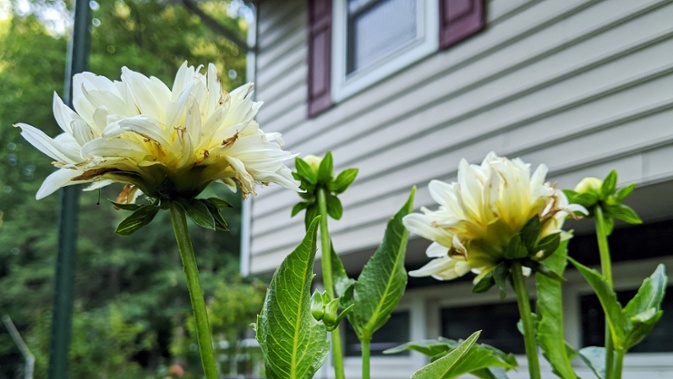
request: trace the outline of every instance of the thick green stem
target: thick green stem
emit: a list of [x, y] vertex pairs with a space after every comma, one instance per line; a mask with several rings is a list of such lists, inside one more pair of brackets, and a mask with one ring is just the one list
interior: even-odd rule
[[[607, 236], [607, 230], [603, 211], [600, 204], [595, 207], [594, 211], [596, 226], [596, 232], [600, 258], [602, 274], [611, 289], [613, 288], [613, 283], [610, 253]], [[613, 378], [615, 368], [614, 361], [614, 349], [611, 332], [608, 321], [606, 316], [605, 321], [605, 327], [606, 371], [606, 378], [611, 379]], [[621, 372], [621, 366], [617, 369]]]
[[197, 339], [203, 368], [206, 379], [217, 379], [218, 375], [216, 365], [204, 296], [200, 284], [198, 269], [195, 258], [193, 247], [187, 226], [185, 211], [178, 203], [172, 203], [170, 209], [173, 227], [187, 281], [190, 298], [195, 318], [196, 324]]
[[360, 341], [361, 342], [362, 356], [362, 379], [370, 379], [370, 343], [371, 337], [367, 337]]
[[[335, 298], [332, 275], [331, 258], [332, 250], [330, 237], [328, 229], [328, 218], [325, 189], [321, 188], [318, 191], [318, 200], [319, 212], [321, 217], [320, 222], [321, 248], [322, 254], [322, 266], [323, 284], [327, 293], [331, 299]], [[332, 350], [333, 362], [336, 379], [344, 379], [345, 375], [340, 330], [338, 326], [331, 332]]]
[[617, 379], [621, 379], [622, 375], [623, 360], [625, 355], [625, 351], [623, 350], [617, 350], [616, 352], [616, 356], [613, 374], [613, 378]]
[[511, 272], [519, 310], [523, 326], [523, 330], [525, 347], [528, 363], [529, 373], [530, 379], [541, 379], [540, 367], [537, 350], [536, 336], [531, 315], [530, 298], [525, 283], [525, 279], [523, 275], [521, 262], [515, 261], [511, 269]]

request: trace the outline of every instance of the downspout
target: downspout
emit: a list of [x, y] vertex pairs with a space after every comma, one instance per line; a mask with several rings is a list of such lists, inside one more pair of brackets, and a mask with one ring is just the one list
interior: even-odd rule
[[[241, 215], [241, 232], [240, 255], [240, 272], [243, 277], [250, 275], [251, 249], [252, 197], [244, 200], [242, 204]], [[258, 3], [251, 5], [253, 13], [253, 19], [248, 30], [247, 41], [249, 48], [246, 58], [246, 82], [254, 82], [256, 78], [257, 68], [257, 63], [256, 54], [257, 50], [258, 14]], [[254, 92], [252, 96], [257, 96]]]

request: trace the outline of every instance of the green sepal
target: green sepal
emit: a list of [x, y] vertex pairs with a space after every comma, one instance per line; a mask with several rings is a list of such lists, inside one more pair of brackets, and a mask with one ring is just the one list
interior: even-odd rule
[[316, 290], [313, 294], [311, 298], [311, 313], [314, 318], [318, 321], [322, 320], [325, 313], [325, 306], [323, 300], [323, 294]]
[[335, 196], [327, 193], [326, 198], [326, 206], [328, 215], [334, 219], [337, 220], [341, 219], [343, 212], [343, 207], [340, 200]]
[[[230, 204], [222, 200], [215, 198], [210, 198], [202, 202], [207, 206], [210, 213], [214, 220], [216, 230], [227, 231], [229, 230], [228, 223], [220, 212], [220, 208], [231, 206]], [[220, 201], [213, 201], [218, 200]]]
[[336, 179], [330, 182], [328, 186], [329, 191], [338, 194], [343, 193], [352, 183], [355, 179], [358, 173], [358, 169], [354, 168], [350, 168], [343, 171], [338, 175]]
[[332, 181], [333, 171], [333, 159], [332, 155], [330, 151], [328, 151], [325, 156], [321, 161], [319, 167], [317, 175], [317, 182], [322, 183], [326, 185]]
[[539, 215], [535, 215], [525, 224], [521, 231], [521, 239], [526, 249], [531, 252], [535, 251], [535, 246], [538, 238], [540, 234], [541, 226]]
[[[294, 179], [300, 180], [304, 179], [309, 183], [314, 185], [318, 183], [317, 174], [313, 168], [307, 163], [298, 156], [295, 160], [295, 167], [296, 171], [292, 174], [296, 178]], [[294, 175], [296, 172], [296, 176]]]
[[199, 226], [207, 229], [216, 230], [216, 223], [214, 218], [206, 202], [200, 199], [192, 199], [190, 200], [185, 200], [179, 202], [185, 210], [188, 217], [195, 223]]
[[158, 206], [150, 204], [151, 205], [143, 205], [138, 208], [129, 216], [120, 222], [115, 231], [118, 234], [127, 236], [132, 234], [152, 221], [160, 209]]
[[485, 275], [482, 279], [473, 286], [472, 291], [474, 293], [482, 293], [486, 292], [496, 284], [495, 281], [493, 274], [493, 271], [491, 271]]
[[135, 211], [141, 207], [141, 205], [133, 203], [118, 203], [111, 200], [108, 200], [114, 207], [120, 209], [130, 211]]
[[630, 224], [642, 224], [642, 220], [631, 207], [623, 204], [619, 204], [618, 206], [610, 207], [607, 211], [610, 216], [614, 218], [619, 219], [626, 222]]
[[207, 204], [219, 209], [222, 208], [232, 208], [232, 205], [228, 202], [222, 199], [215, 197], [211, 197], [207, 199], [202, 199], [203, 202], [204, 200]]
[[597, 195], [589, 192], [579, 193], [573, 190], [565, 189], [563, 191], [567, 198], [569, 203], [573, 204], [577, 204], [582, 206], [588, 210], [590, 210], [599, 200]]
[[492, 272], [493, 274], [493, 278], [497, 287], [499, 291], [501, 301], [504, 300], [506, 296], [506, 288], [507, 280], [510, 276], [510, 268], [504, 263], [506, 262], [502, 262], [497, 265]]
[[311, 203], [306, 209], [304, 221], [305, 221], [305, 227], [307, 231], [310, 225], [310, 224], [315, 217], [319, 216], [319, 211], [317, 203]]
[[616, 191], [614, 198], [619, 202], [621, 202], [633, 192], [636, 186], [635, 182], [630, 184]]
[[293, 217], [299, 213], [301, 211], [309, 207], [312, 204], [309, 202], [299, 202], [293, 206], [291, 213], [291, 217]]
[[611, 170], [602, 183], [601, 190], [601, 198], [606, 199], [610, 196], [615, 193], [616, 189], [617, 181], [617, 173], [615, 170]]
[[527, 257], [530, 253], [522, 241], [521, 235], [516, 235], [511, 238], [504, 252], [504, 257], [509, 260], [515, 260]]
[[543, 260], [547, 258], [555, 252], [558, 248], [561, 242], [561, 233], [553, 233], [555, 234], [548, 235], [541, 239], [538, 243], [534, 248], [533, 251], [538, 252], [542, 252], [542, 257], [535, 257], [539, 260]]

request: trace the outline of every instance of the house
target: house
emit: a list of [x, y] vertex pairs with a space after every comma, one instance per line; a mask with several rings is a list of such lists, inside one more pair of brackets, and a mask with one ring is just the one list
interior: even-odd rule
[[[257, 118], [264, 130], [282, 132], [288, 149], [305, 154], [333, 153], [337, 171], [353, 166], [361, 169], [357, 181], [341, 198], [345, 208], [343, 220], [329, 224], [336, 248], [353, 276], [380, 243], [386, 221], [403, 203], [413, 185], [418, 187], [416, 206], [433, 206], [426, 185], [432, 178], [453, 182], [461, 157], [477, 164], [490, 151], [537, 165], [543, 163], [551, 169], [548, 178], [562, 188], [571, 188], [585, 176], [603, 177], [613, 168], [618, 171], [620, 185], [637, 182], [638, 188], [629, 201], [645, 221], [644, 225], [632, 227], [621, 225], [611, 239], [617, 290], [628, 297], [661, 261], [673, 268], [673, 69], [673, 2], [661, 0], [548, 0], [262, 0], [257, 3], [256, 54], [250, 61], [250, 74], [256, 83], [257, 98], [266, 102]], [[501, 303], [495, 290], [478, 296], [470, 293], [471, 281], [444, 282], [411, 279], [404, 299], [388, 326], [376, 334], [373, 355], [396, 343], [440, 336], [463, 339], [478, 328], [485, 328], [481, 339], [522, 355], [522, 341], [511, 325], [518, 320], [513, 295]], [[290, 209], [299, 199], [297, 195], [279, 187], [267, 187], [245, 207], [246, 228], [242, 264], [244, 272], [264, 273], [273, 271], [304, 235], [303, 217], [290, 218]], [[564, 294], [567, 340], [575, 347], [602, 343], [603, 326], [598, 304], [583, 279], [575, 271], [568, 271]], [[652, 336], [626, 357], [625, 378], [673, 377], [673, 300], [670, 294], [665, 303], [666, 314]], [[406, 378], [426, 362], [423, 356], [412, 354], [404, 356], [374, 356], [371, 370], [376, 378]], [[570, 254], [589, 264], [597, 263], [597, 249], [590, 223], [576, 223]], [[424, 265], [426, 241], [411, 239], [406, 257], [408, 270]], [[360, 372], [356, 341], [346, 332], [347, 369], [352, 379]], [[526, 377], [525, 366], [517, 374]]]

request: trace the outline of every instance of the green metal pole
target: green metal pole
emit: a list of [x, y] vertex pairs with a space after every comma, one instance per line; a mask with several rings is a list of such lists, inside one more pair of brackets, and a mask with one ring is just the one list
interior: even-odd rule
[[[74, 291], [74, 277], [78, 223], [79, 194], [81, 190], [76, 186], [70, 186], [60, 190], [60, 204], [58, 224], [59, 234], [56, 269], [54, 300], [51, 331], [50, 357], [48, 375], [48, 379], [68, 379], [68, 355], [70, 347]], [[68, 48], [64, 92], [65, 103], [72, 107], [72, 76], [87, 69], [90, 35], [90, 14], [89, 1], [83, 0], [77, 0], [73, 6], [74, 16], [74, 25], [71, 39]]]

